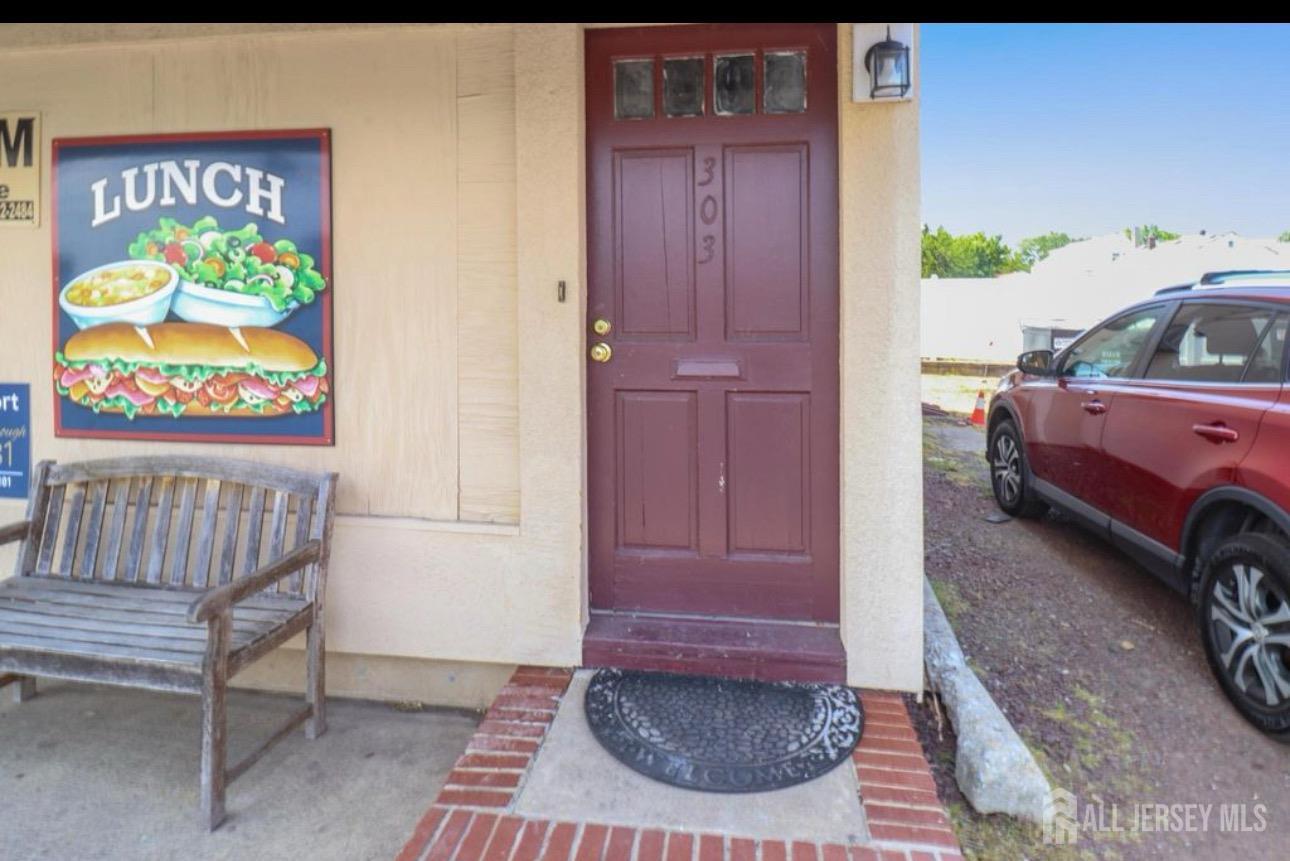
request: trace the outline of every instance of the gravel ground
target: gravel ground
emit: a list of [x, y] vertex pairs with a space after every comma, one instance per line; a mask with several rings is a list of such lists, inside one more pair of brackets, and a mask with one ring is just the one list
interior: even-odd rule
[[[982, 432], [953, 419], [925, 418], [925, 568], [971, 664], [1036, 755], [1053, 783], [1076, 794], [1081, 825], [1099, 814], [1107, 830], [1081, 828], [1074, 846], [1045, 846], [1037, 830], [998, 816], [980, 816], [971, 811], [953, 783], [953, 737], [930, 702], [913, 710], [939, 786], [968, 855], [975, 858], [1276, 859], [1290, 858], [1290, 748], [1267, 739], [1239, 718], [1209, 674], [1190, 605], [1127, 558], [1072, 523], [1051, 515], [1039, 521], [987, 522], [986, 517], [997, 512], [989, 490]], [[1132, 828], [1140, 805], [1178, 805], [1152, 830]], [[1221, 826], [1222, 806], [1244, 805], [1246, 831]], [[1208, 827], [1200, 827], [1208, 804]]]

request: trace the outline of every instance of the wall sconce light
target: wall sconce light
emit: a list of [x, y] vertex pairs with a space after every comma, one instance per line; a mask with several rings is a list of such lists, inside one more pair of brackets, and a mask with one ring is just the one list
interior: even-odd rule
[[870, 77], [870, 99], [904, 98], [911, 86], [910, 46], [891, 38], [891, 29], [888, 25], [885, 39], [869, 47], [864, 58], [864, 66]]

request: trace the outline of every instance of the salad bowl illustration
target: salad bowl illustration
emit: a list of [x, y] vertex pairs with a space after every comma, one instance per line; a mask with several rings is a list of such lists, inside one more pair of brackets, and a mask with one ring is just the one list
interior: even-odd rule
[[269, 327], [278, 325], [299, 308], [315, 301], [327, 282], [314, 267], [314, 257], [299, 250], [290, 239], [267, 242], [254, 222], [236, 230], [223, 230], [213, 216], [204, 216], [189, 226], [170, 218], [160, 218], [156, 229], [141, 232], [127, 250], [133, 259], [159, 261], [171, 265], [179, 272], [179, 283], [169, 310], [185, 321], [236, 327], [246, 326]]

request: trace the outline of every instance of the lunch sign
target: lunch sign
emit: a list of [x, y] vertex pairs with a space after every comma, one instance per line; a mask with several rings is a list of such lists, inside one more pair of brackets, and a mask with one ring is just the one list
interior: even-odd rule
[[96, 438], [327, 445], [334, 442], [331, 298], [330, 133], [317, 129], [61, 139], [53, 140], [53, 373], [56, 436]]

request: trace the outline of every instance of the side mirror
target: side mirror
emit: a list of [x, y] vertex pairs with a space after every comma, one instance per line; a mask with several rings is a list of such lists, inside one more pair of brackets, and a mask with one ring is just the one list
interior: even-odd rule
[[1054, 354], [1053, 350], [1034, 350], [1022, 353], [1018, 358], [1017, 363], [1018, 369], [1026, 374], [1038, 376], [1052, 376]]

